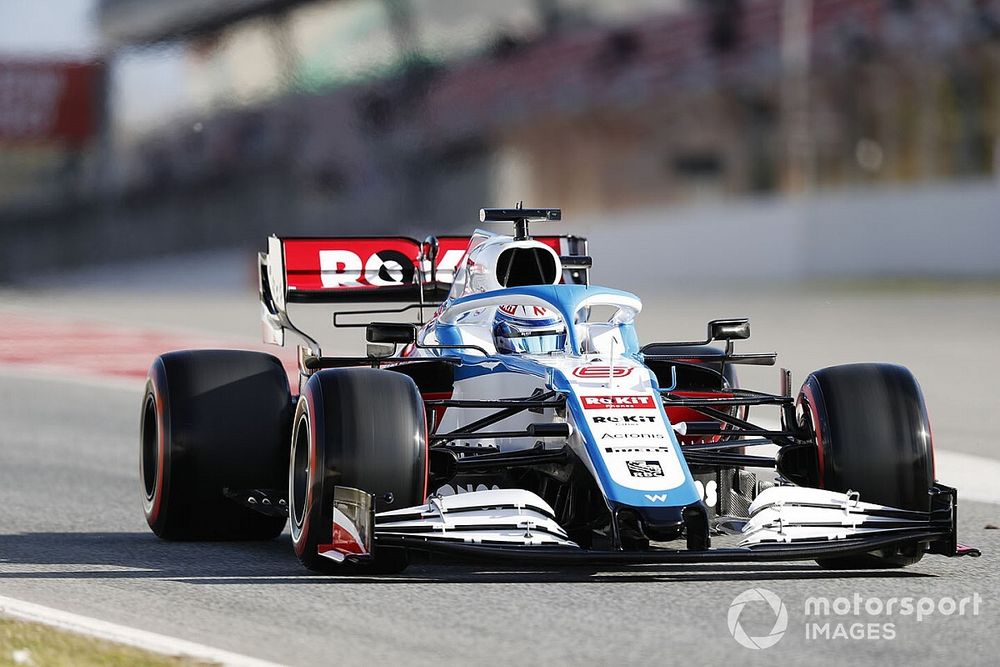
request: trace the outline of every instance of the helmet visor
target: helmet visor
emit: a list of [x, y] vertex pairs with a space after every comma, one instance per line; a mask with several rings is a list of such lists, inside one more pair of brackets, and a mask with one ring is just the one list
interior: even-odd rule
[[498, 340], [498, 347], [505, 348], [503, 351], [522, 354], [545, 354], [564, 350], [566, 336], [565, 332], [553, 332], [534, 335], [503, 337]]

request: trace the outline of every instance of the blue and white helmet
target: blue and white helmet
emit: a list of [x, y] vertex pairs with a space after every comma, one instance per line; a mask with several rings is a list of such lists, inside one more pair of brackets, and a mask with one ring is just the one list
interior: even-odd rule
[[493, 326], [493, 335], [497, 352], [504, 354], [544, 354], [564, 350], [566, 339], [566, 328], [560, 316], [557, 312], [538, 306], [512, 305], [502, 305], [497, 308]]

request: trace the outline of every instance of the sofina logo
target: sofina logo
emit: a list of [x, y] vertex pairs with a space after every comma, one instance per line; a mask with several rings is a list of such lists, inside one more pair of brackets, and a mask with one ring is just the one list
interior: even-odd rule
[[[756, 650], [769, 648], [777, 644], [785, 633], [788, 623], [788, 616], [786, 607], [775, 593], [763, 588], [753, 588], [742, 592], [731, 603], [727, 618], [729, 630], [734, 639], [741, 645], [747, 648]], [[740, 618], [745, 608], [748, 603], [764, 603], [769, 606], [775, 617], [774, 623], [769, 633], [762, 636], [749, 636], [740, 623]]]

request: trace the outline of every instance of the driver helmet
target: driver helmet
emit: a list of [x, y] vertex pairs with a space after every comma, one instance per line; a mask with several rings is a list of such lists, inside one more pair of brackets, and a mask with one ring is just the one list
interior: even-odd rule
[[555, 311], [538, 306], [528, 305], [502, 305], [497, 308], [493, 326], [493, 336], [497, 351], [502, 354], [544, 354], [563, 350], [566, 339], [566, 328], [559, 314]]

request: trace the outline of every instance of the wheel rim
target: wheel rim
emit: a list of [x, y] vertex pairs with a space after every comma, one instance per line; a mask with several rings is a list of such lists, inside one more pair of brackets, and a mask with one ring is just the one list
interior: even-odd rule
[[143, 408], [141, 428], [141, 474], [145, 496], [147, 501], [151, 502], [155, 496], [157, 485], [156, 481], [159, 469], [157, 421], [155, 398], [153, 394], [148, 393]]
[[292, 446], [290, 469], [290, 491], [289, 495], [290, 515], [294, 530], [301, 529], [305, 519], [309, 480], [309, 431], [308, 416], [304, 413], [300, 418], [295, 430]]

